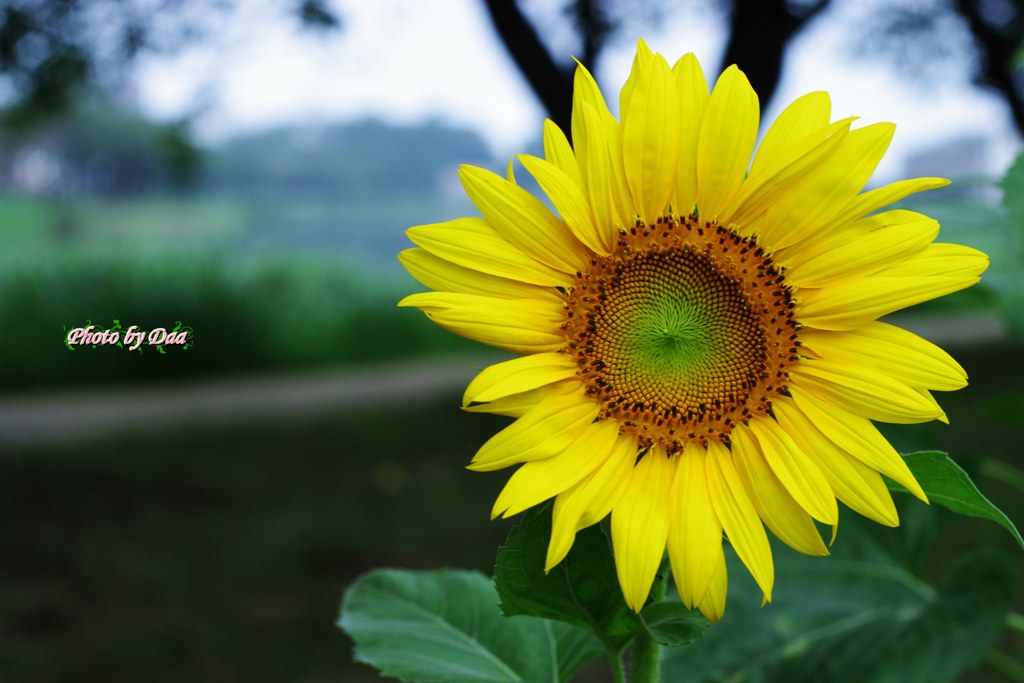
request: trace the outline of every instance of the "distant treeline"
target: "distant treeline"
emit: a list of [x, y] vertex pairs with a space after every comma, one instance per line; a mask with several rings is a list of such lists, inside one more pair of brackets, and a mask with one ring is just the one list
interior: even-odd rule
[[29, 129], [0, 130], [0, 188], [61, 196], [91, 195], [120, 196], [145, 194], [173, 189], [260, 192], [267, 190], [327, 194], [337, 199], [437, 191], [440, 182], [454, 178], [453, 168], [460, 163], [491, 164], [489, 151], [478, 134], [434, 121], [412, 126], [397, 126], [374, 120], [309, 127], [287, 127], [246, 135], [209, 148], [197, 147], [180, 126], [157, 124], [110, 108], [85, 108], [69, 116], [41, 123]]
[[212, 188], [268, 188], [330, 193], [339, 198], [364, 198], [371, 194], [435, 192], [445, 175], [454, 179], [454, 168], [461, 163], [490, 164], [490, 155], [484, 142], [476, 133], [452, 128], [436, 122], [409, 127], [397, 127], [373, 120], [311, 129], [288, 128], [265, 132], [232, 140], [211, 153], [203, 174], [203, 184]]

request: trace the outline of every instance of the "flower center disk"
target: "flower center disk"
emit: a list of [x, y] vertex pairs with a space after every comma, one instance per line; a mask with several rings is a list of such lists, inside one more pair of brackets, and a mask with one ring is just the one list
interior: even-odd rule
[[706, 445], [711, 438], [726, 443], [733, 426], [758, 414], [771, 414], [771, 400], [784, 392], [788, 378], [786, 367], [797, 359], [798, 344], [790, 294], [777, 267], [752, 238], [743, 237], [725, 227], [693, 218], [679, 220], [669, 215], [650, 227], [640, 223], [621, 235], [615, 250], [610, 256], [593, 258], [589, 270], [577, 274], [577, 284], [567, 293], [567, 352], [574, 354], [588, 393], [603, 405], [598, 419], [617, 419], [621, 431], [636, 434], [644, 447], [658, 443], [670, 453], [679, 452], [690, 440]]

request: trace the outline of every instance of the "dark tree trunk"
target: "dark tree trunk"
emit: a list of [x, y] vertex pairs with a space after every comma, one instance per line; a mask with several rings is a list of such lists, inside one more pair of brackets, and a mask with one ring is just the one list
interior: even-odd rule
[[792, 14], [787, 9], [785, 0], [734, 0], [734, 6], [730, 18], [730, 33], [723, 60], [723, 68], [735, 64], [745, 73], [760, 100], [762, 109], [766, 108], [778, 86], [785, 50], [790, 40], [813, 18], [829, 5], [829, 0], [820, 0], [799, 15]]
[[513, 0], [483, 0], [495, 29], [509, 53], [548, 113], [549, 117], [569, 136], [570, 130], [573, 79], [571, 70], [560, 67], [551, 56], [534, 29]]
[[967, 22], [981, 55], [981, 72], [977, 78], [980, 83], [998, 90], [1009, 106], [1018, 132], [1024, 135], [1024, 103], [1014, 81], [1015, 55], [1024, 26], [1024, 19], [1018, 14], [1008, 26], [999, 28], [990, 24], [983, 19], [977, 0], [955, 0], [954, 7]]

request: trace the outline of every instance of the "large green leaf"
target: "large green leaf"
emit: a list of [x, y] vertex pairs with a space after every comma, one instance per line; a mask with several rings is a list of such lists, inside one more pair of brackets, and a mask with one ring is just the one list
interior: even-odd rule
[[551, 528], [552, 505], [548, 503], [528, 511], [521, 523], [512, 529], [504, 546], [499, 551], [495, 571], [495, 585], [500, 596], [502, 610], [508, 615], [525, 614], [563, 621], [591, 630], [611, 651], [619, 651], [636, 635], [644, 630], [641, 620], [625, 603], [618, 581], [609, 540], [598, 524], [580, 531], [568, 556], [548, 574], [543, 571]]
[[354, 582], [344, 595], [339, 626], [356, 641], [356, 660], [372, 665], [388, 676], [424, 683], [470, 683], [519, 681], [527, 683], [564, 683], [584, 664], [603, 650], [595, 638], [584, 631], [565, 624], [529, 617], [504, 617], [499, 610], [492, 581], [477, 572], [450, 570], [427, 572], [380, 569], [365, 574]]
[[760, 608], [760, 594], [733, 553], [729, 552], [729, 604], [723, 621], [708, 628], [702, 639], [686, 647], [666, 650], [662, 665], [663, 679], [702, 683], [741, 682], [749, 683], [950, 683], [979, 661], [998, 636], [1008, 607], [1013, 583], [1004, 556], [984, 553], [968, 556], [951, 573], [938, 591], [896, 565], [839, 557], [809, 558], [779, 547], [773, 604]]
[[[1010, 519], [980, 492], [965, 471], [945, 453], [937, 451], [922, 451], [903, 455], [905, 461], [930, 500], [957, 513], [991, 520], [1004, 527], [1017, 541], [1024, 550], [1024, 539]], [[889, 488], [895, 491], [907, 492], [905, 488], [889, 480]]]
[[688, 609], [679, 599], [670, 599], [651, 603], [642, 610], [641, 616], [651, 635], [659, 644], [667, 646], [676, 646], [688, 644], [700, 638], [708, 626], [707, 620], [697, 611]]

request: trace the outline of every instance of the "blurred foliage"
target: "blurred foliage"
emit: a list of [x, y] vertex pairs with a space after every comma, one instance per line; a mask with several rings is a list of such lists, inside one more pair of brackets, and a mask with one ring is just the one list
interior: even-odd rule
[[1008, 272], [1000, 274], [995, 284], [999, 287], [1001, 308], [1008, 321], [1010, 328], [1018, 338], [1024, 339], [1024, 155], [1020, 155], [1002, 180], [1003, 204], [1010, 227], [1010, 239], [1005, 255], [1017, 267], [1008, 269]]
[[[456, 160], [490, 164], [488, 150], [477, 135], [434, 123], [401, 129], [370, 121], [312, 131], [278, 130], [238, 139], [208, 152], [209, 163], [188, 193], [162, 193], [160, 132], [144, 122], [99, 110], [77, 122], [56, 123], [10, 159], [4, 173], [21, 183], [34, 173], [45, 194], [0, 194], [0, 322], [23, 330], [9, 348], [24, 360], [0, 368], [0, 379], [8, 389], [47, 385], [171, 378], [185, 375], [284, 370], [458, 350], [464, 342], [432, 326], [419, 313], [396, 309], [397, 300], [420, 287], [399, 267], [394, 254], [410, 245], [401, 232], [410, 225], [464, 215], [474, 211], [456, 183]], [[90, 322], [109, 327], [116, 318], [124, 326], [169, 327], [179, 320], [196, 330], [196, 347], [172, 355], [127, 353], [115, 348], [67, 350], [60, 341], [66, 331]]]
[[67, 109], [64, 116], [45, 119], [29, 130], [0, 129], [0, 185], [23, 187], [32, 191], [59, 195], [78, 194], [104, 195], [149, 192], [159, 189], [187, 187], [197, 181], [203, 152], [192, 143], [186, 131], [176, 124], [158, 124], [108, 105], [84, 104]]
[[395, 127], [371, 120], [304, 130], [280, 129], [234, 138], [213, 152], [204, 174], [204, 188], [214, 190], [310, 194], [330, 193], [337, 201], [370, 197], [380, 199], [382, 204], [395, 201], [396, 196], [435, 194], [445, 179], [441, 174], [450, 172], [457, 163], [487, 164], [490, 159], [489, 151], [478, 134], [432, 122], [413, 127]]
[[[97, 93], [114, 94], [120, 88], [128, 66], [143, 53], [173, 53], [197, 42], [213, 40], [222, 27], [233, 19], [238, 0], [174, 0], [170, 2], [152, 2], [148, 0], [8, 0], [0, 10], [0, 72], [12, 92], [13, 100], [0, 124], [21, 127], [64, 113], [83, 96]], [[323, 0], [274, 0], [282, 13], [290, 13], [304, 26], [320, 29], [338, 29], [341, 25], [340, 19]]]
[[[151, 188], [158, 181], [171, 188], [186, 185], [195, 180], [202, 157], [192, 140], [190, 115], [166, 124], [149, 123], [114, 110], [111, 104], [131, 99], [131, 67], [142, 55], [172, 55], [198, 43], [214, 43], [236, 17], [240, 5], [238, 0], [152, 2], [148, 0], [10, 0], [0, 6], [0, 131], [7, 133], [0, 154], [9, 157], [12, 137], [46, 148], [57, 141], [86, 144], [87, 149], [72, 150], [70, 155], [89, 164], [73, 169], [80, 182], [97, 183], [99, 190]], [[342, 28], [341, 20], [324, 0], [272, 0], [271, 6], [308, 28], [325, 32]], [[144, 152], [149, 145], [157, 148], [155, 156]], [[153, 167], [152, 161], [159, 161], [164, 168]]]
[[965, 291], [922, 305], [919, 310], [948, 310], [952, 308], [994, 308], [1002, 315], [1010, 332], [1019, 340], [1024, 340], [1024, 205], [1021, 198], [1024, 194], [1024, 155], [1020, 155], [998, 184], [1002, 196], [1001, 201], [993, 201], [991, 196], [994, 189], [988, 181], [961, 181], [941, 190], [925, 194], [905, 203], [906, 207], [919, 211], [939, 220], [941, 227], [939, 241], [963, 244], [981, 250], [989, 256], [990, 264], [980, 284]]
[[[501, 419], [459, 413], [457, 394], [404, 413], [351, 410], [294, 422], [266, 421], [202, 428], [184, 425], [157, 431], [118, 433], [100, 441], [59, 444], [14, 452], [0, 444], [0, 594], [0, 677], [7, 683], [89, 683], [268, 682], [378, 681], [379, 677], [353, 662], [333, 623], [344, 585], [375, 564], [426, 567], [448, 562], [485, 570], [509, 525], [489, 522], [485, 513], [501, 482], [485, 481], [460, 468]], [[432, 533], [427, 535], [419, 521], [429, 508]]]
[[[7, 303], [0, 312], [0, 324], [21, 330], [5, 344], [5, 351], [22, 360], [0, 366], [0, 381], [7, 389], [58, 384], [135, 381], [289, 369], [364, 362], [461, 349], [460, 339], [437, 333], [426, 319], [395, 308], [395, 303], [410, 288], [398, 282], [366, 277], [359, 269], [307, 258], [241, 259], [185, 254], [178, 258], [117, 258], [85, 256], [55, 259], [23, 269], [5, 269], [0, 276], [0, 288]], [[134, 324], [145, 330], [173, 327], [177, 320], [195, 330], [194, 347], [159, 355], [146, 346], [134, 352], [112, 346], [65, 348], [61, 340], [72, 329], [93, 324], [100, 330], [110, 328], [117, 319], [124, 329]]]

